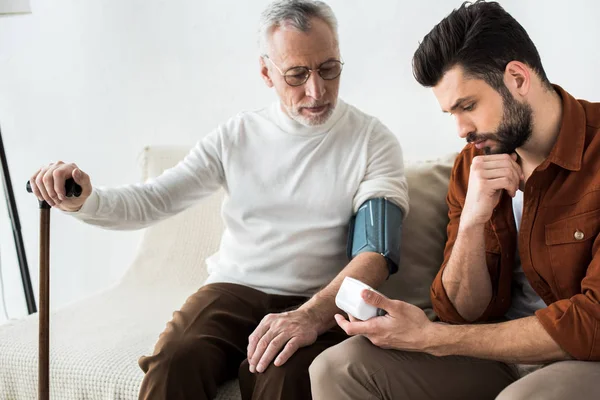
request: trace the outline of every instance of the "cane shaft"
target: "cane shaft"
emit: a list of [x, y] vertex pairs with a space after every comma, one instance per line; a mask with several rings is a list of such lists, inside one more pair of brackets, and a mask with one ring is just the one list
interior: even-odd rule
[[43, 205], [40, 205], [40, 253], [39, 257], [40, 265], [40, 287], [39, 294], [40, 298], [39, 302], [40, 306], [39, 317], [39, 345], [38, 390], [39, 400], [49, 400], [49, 305], [49, 284], [50, 279], [49, 275], [50, 237], [50, 208]]

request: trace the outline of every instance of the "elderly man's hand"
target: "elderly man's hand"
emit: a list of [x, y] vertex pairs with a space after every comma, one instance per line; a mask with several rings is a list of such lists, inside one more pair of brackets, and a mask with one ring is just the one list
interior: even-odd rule
[[295, 310], [293, 311], [266, 315], [256, 329], [249, 337], [248, 351], [247, 355], [251, 373], [257, 372], [262, 373], [275, 358], [274, 366], [281, 366], [300, 348], [313, 344], [318, 336], [318, 322], [307, 310]]
[[363, 289], [362, 296], [367, 303], [387, 311], [386, 315], [372, 318], [366, 321], [360, 321], [351, 317], [351, 321], [346, 320], [342, 315], [336, 314], [335, 318], [339, 326], [349, 335], [362, 335], [369, 339], [374, 345], [386, 349], [395, 349], [413, 351], [427, 351], [431, 344], [430, 340], [434, 325], [420, 308], [404, 302], [390, 299], [373, 291]]

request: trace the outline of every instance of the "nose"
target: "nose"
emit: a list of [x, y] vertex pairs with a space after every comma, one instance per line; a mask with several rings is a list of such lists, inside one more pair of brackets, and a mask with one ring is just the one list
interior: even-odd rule
[[311, 97], [316, 100], [320, 100], [324, 95], [326, 91], [325, 88], [325, 82], [317, 72], [313, 72], [305, 84], [305, 94], [307, 97]]
[[465, 139], [469, 133], [477, 131], [471, 121], [463, 116], [455, 114], [456, 124], [457, 124], [458, 134], [460, 138]]

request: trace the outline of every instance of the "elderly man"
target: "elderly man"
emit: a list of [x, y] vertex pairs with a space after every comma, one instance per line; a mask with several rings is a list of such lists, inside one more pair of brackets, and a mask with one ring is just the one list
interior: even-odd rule
[[337, 315], [337, 321], [350, 335], [360, 335], [322, 353], [310, 368], [315, 398], [323, 399], [494, 399], [598, 399], [600, 391], [600, 180], [600, 104], [579, 100], [548, 80], [536, 49], [523, 27], [496, 2], [465, 3], [443, 20], [426, 36], [414, 55], [414, 76], [424, 86], [431, 87], [443, 111], [454, 116], [460, 136], [468, 142], [454, 165], [447, 198], [450, 219], [444, 262], [431, 288], [432, 305], [444, 324], [430, 322], [419, 308], [369, 292], [362, 294], [367, 301], [388, 311], [388, 315], [363, 322], [350, 322]]
[[[381, 122], [337, 98], [343, 63], [340, 56], [335, 16], [329, 7], [321, 1], [291, 0], [273, 2], [263, 13], [260, 31], [262, 80], [279, 95], [279, 102], [257, 111], [238, 114], [202, 139], [181, 163], [148, 183], [110, 189], [92, 187], [89, 176], [74, 164], [53, 163], [41, 169], [31, 179], [36, 196], [90, 224], [117, 229], [139, 229], [183, 210], [222, 187], [226, 193], [223, 209], [225, 228], [219, 252], [207, 260], [210, 275], [206, 283], [176, 312], [159, 339], [153, 354], [138, 361], [145, 374], [140, 393], [141, 399], [212, 399], [221, 383], [239, 376], [243, 399], [310, 399], [309, 364], [321, 351], [347, 338], [336, 325], [334, 297], [344, 277], [352, 276], [376, 287], [397, 269], [397, 253], [369, 240], [387, 226], [384, 218], [378, 218], [367, 227], [356, 225], [349, 236], [348, 228], [355, 215], [384, 207], [396, 228], [388, 233], [392, 247], [398, 240], [400, 223], [407, 212], [408, 201], [401, 149], [397, 139]], [[64, 181], [71, 177], [84, 188], [81, 198], [65, 198]]]

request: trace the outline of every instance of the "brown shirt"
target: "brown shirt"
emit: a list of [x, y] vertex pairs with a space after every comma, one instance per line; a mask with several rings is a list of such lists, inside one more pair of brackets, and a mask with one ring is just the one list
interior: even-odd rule
[[[548, 306], [535, 312], [539, 321], [554, 340], [568, 353], [578, 360], [600, 360], [600, 104], [575, 99], [560, 87], [554, 86], [562, 98], [562, 121], [557, 141], [547, 159], [535, 169], [525, 184], [521, 228], [517, 234], [510, 196], [505, 191], [484, 230], [486, 261], [492, 282], [493, 294], [490, 304], [478, 321], [486, 321], [503, 317], [511, 304], [511, 288], [517, 241], [523, 270], [532, 287]], [[447, 199], [450, 220], [447, 230], [448, 235], [443, 264], [431, 287], [431, 296], [434, 310], [443, 321], [454, 323], [468, 323], [458, 313], [447, 296], [441, 278], [457, 236], [461, 212], [465, 202], [471, 162], [481, 152], [469, 143], [457, 158], [452, 172]]]

